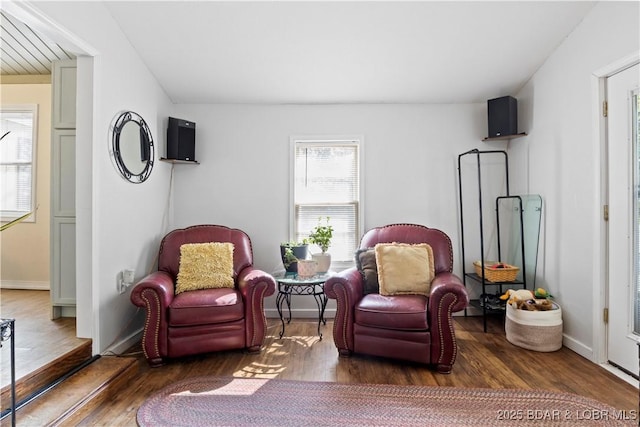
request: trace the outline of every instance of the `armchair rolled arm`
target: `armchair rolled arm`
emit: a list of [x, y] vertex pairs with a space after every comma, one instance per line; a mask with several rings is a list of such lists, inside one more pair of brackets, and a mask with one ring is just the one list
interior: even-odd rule
[[259, 286], [265, 286], [265, 294], [262, 296], [270, 296], [275, 292], [276, 284], [273, 276], [263, 271], [250, 266], [243, 269], [238, 275], [237, 280], [239, 289], [244, 296], [250, 292], [252, 288]]
[[276, 288], [275, 279], [269, 274], [250, 266], [245, 268], [238, 274], [237, 281], [238, 288], [243, 297], [244, 303], [246, 327], [245, 332], [246, 346], [250, 352], [259, 351], [264, 342], [267, 328], [266, 318], [264, 312], [264, 298], [273, 294]]
[[172, 277], [167, 273], [163, 271], [157, 271], [148, 275], [139, 281], [134, 287], [131, 293], [130, 298], [133, 304], [140, 307], [146, 307], [147, 301], [142, 297], [145, 290], [149, 289], [157, 293], [160, 303], [163, 307], [167, 307], [173, 300], [175, 292], [175, 286]]
[[452, 273], [440, 273], [433, 279], [431, 286], [429, 306], [431, 312], [442, 300], [447, 294], [451, 294], [455, 296], [456, 302], [451, 307], [451, 312], [457, 312], [465, 309], [469, 303], [469, 298], [468, 293], [460, 278], [456, 275]]
[[324, 292], [328, 298], [335, 299], [337, 308], [334, 323], [333, 333], [336, 346], [340, 354], [346, 356], [350, 354], [354, 348], [353, 336], [354, 312], [355, 304], [364, 296], [364, 288], [362, 276], [356, 268], [353, 267], [330, 277], [324, 284]]
[[146, 358], [152, 366], [159, 366], [163, 363], [161, 354], [167, 354], [167, 308], [171, 303], [174, 297], [174, 286], [173, 279], [168, 273], [161, 271], [157, 271], [150, 274], [137, 283], [132, 291], [130, 298], [133, 304], [146, 309], [146, 313], [142, 344], [143, 351]]
[[349, 295], [349, 299], [352, 307], [357, 301], [361, 299], [364, 294], [364, 286], [361, 273], [354, 267], [352, 267], [330, 276], [325, 283], [324, 287], [324, 291], [327, 296], [332, 299], [338, 299], [336, 287], [344, 286]]
[[457, 347], [453, 324], [452, 313], [463, 310], [468, 306], [469, 298], [467, 291], [459, 277], [452, 273], [439, 273], [431, 284], [431, 291], [429, 301], [429, 322], [432, 336], [431, 359], [438, 372], [449, 373], [457, 355]]

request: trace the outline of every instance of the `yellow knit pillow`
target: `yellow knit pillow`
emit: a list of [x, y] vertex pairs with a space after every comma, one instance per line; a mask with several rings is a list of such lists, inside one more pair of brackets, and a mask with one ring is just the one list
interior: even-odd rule
[[234, 288], [233, 269], [233, 253], [234, 247], [232, 243], [226, 243], [212, 242], [209, 243], [183, 244], [180, 248], [180, 263], [175, 293], [178, 294], [182, 292], [201, 289], [216, 288]]
[[375, 245], [375, 251], [380, 291], [381, 295], [419, 294], [429, 296], [431, 283], [435, 276], [434, 258], [431, 246], [425, 243], [421, 244], [383, 243]]

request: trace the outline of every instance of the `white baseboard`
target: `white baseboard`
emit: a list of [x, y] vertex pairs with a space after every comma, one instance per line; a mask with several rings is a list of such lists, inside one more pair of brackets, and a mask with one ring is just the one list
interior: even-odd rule
[[50, 290], [50, 283], [47, 281], [31, 281], [9, 280], [0, 280], [0, 289], [6, 289], [29, 290]]
[[140, 341], [142, 337], [143, 330], [142, 328], [136, 331], [135, 331], [128, 336], [117, 342], [112, 345], [100, 354], [106, 355], [110, 355], [114, 354], [116, 355], [120, 355], [128, 350]]
[[579, 341], [563, 333], [563, 345], [586, 359], [595, 363], [593, 349], [585, 345]]
[[76, 318], [76, 306], [65, 306], [53, 305], [51, 308], [52, 319], [55, 319], [63, 317], [67, 317]]

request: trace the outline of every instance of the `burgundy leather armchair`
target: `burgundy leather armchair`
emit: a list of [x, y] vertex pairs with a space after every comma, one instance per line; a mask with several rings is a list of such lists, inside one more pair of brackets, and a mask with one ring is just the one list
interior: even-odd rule
[[[163, 238], [159, 250], [158, 269], [137, 283], [131, 294], [132, 303], [147, 310], [142, 341], [144, 355], [151, 366], [164, 365], [166, 359], [230, 349], [246, 349], [250, 352], [259, 352], [264, 341], [266, 329], [266, 320], [263, 309], [264, 298], [275, 293], [275, 281], [272, 276], [254, 268], [251, 241], [247, 234], [240, 230], [217, 225], [198, 225], [172, 231]], [[175, 285], [180, 262], [180, 246], [187, 243], [202, 243], [206, 242], [230, 242], [234, 244], [233, 263], [234, 288], [202, 289], [175, 294]]]
[[432, 247], [435, 267], [435, 277], [431, 284], [430, 296], [416, 295], [402, 295], [384, 296], [377, 293], [364, 293], [364, 278], [355, 266], [329, 278], [325, 284], [325, 292], [328, 297], [336, 300], [337, 308], [333, 332], [335, 344], [341, 356], [349, 356], [353, 353], [358, 353], [406, 360], [429, 365], [440, 373], [449, 373], [456, 359], [457, 347], [451, 313], [463, 310], [469, 303], [468, 294], [459, 277], [453, 274], [453, 255], [451, 242], [448, 236], [440, 230], [412, 224], [394, 224], [372, 229], [365, 233], [360, 242], [360, 248], [372, 248], [378, 243], [405, 243], [410, 244], [427, 243]]

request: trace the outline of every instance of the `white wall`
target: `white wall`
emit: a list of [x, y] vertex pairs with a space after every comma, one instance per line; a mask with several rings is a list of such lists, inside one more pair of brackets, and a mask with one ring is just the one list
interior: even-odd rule
[[[196, 157], [200, 165], [176, 165], [174, 203], [175, 227], [204, 223], [221, 224], [242, 229], [252, 238], [256, 266], [270, 273], [282, 269], [279, 252], [279, 242], [288, 240], [290, 203], [289, 198], [290, 135], [364, 135], [364, 229], [396, 222], [414, 222], [441, 229], [450, 235], [454, 245], [456, 270], [461, 271], [458, 249], [457, 154], [473, 148], [482, 148], [481, 138], [486, 135], [486, 108], [484, 104], [455, 105], [283, 105], [261, 106], [233, 105], [176, 105], [176, 117], [196, 121]], [[317, 316], [314, 300], [302, 297], [293, 303], [298, 316]], [[274, 297], [265, 304], [268, 315], [275, 315]]]
[[515, 168], [523, 173], [514, 174], [515, 192], [542, 194], [544, 202], [544, 224], [538, 273], [541, 280], [538, 285], [548, 288], [563, 308], [565, 344], [594, 361], [595, 343], [602, 339], [593, 326], [602, 317], [594, 297], [602, 290], [601, 274], [603, 263], [601, 257], [602, 243], [599, 232], [601, 224], [602, 202], [600, 198], [600, 179], [602, 163], [595, 111], [599, 110], [597, 94], [594, 90], [594, 72], [640, 50], [639, 22], [640, 6], [639, 2], [604, 2], [598, 4], [575, 30], [558, 48], [518, 94], [520, 130], [529, 132], [529, 136], [512, 142], [510, 151], [514, 159]]
[[[93, 63], [84, 57], [81, 62], [84, 74], [79, 76], [80, 88], [92, 87], [93, 94], [78, 92], [78, 105], [77, 144], [90, 144], [90, 150], [85, 145], [78, 149], [78, 180], [77, 205], [80, 237], [78, 260], [82, 265], [78, 266], [78, 310], [93, 307], [93, 324], [90, 331], [94, 339], [94, 352], [101, 352], [117, 338], [122, 339], [136, 310], [129, 300], [129, 293], [118, 294], [116, 285], [120, 271], [127, 268], [135, 269], [137, 279], [148, 273], [157, 253], [159, 240], [168, 227], [168, 213], [167, 202], [170, 168], [168, 164], [157, 162], [148, 181], [141, 184], [132, 184], [120, 177], [109, 154], [110, 127], [118, 114], [124, 110], [131, 110], [138, 113], [147, 121], [156, 143], [156, 161], [164, 151], [166, 120], [171, 114], [172, 103], [124, 36], [106, 8], [100, 2], [37, 2], [35, 12], [42, 12], [38, 19], [47, 20], [60, 31], [81, 41], [93, 51]], [[88, 269], [84, 261], [89, 262], [92, 266]], [[86, 227], [81, 224], [85, 219], [88, 223]]]
[[[280, 268], [277, 245], [288, 237], [289, 135], [360, 134], [365, 136], [365, 228], [398, 221], [417, 222], [443, 229], [458, 247], [458, 219], [455, 164], [459, 153], [474, 148], [488, 148], [479, 141], [486, 133], [486, 110], [484, 105], [354, 105], [292, 106], [172, 105], [100, 2], [38, 2], [38, 9], [92, 46], [98, 54], [94, 62], [92, 124], [79, 123], [78, 130], [90, 125], [91, 145], [91, 200], [77, 200], [91, 218], [91, 277], [79, 285], [93, 288], [92, 301], [82, 300], [79, 304], [92, 304], [97, 311], [94, 325], [97, 346], [101, 351], [120, 333], [135, 312], [127, 296], [116, 294], [117, 273], [124, 268], [135, 268], [137, 276], [142, 276], [153, 262], [158, 242], [167, 227], [166, 205], [171, 165], [158, 162], [149, 181], [141, 185], [128, 184], [118, 176], [108, 155], [108, 128], [118, 111], [132, 109], [147, 119], [158, 144], [155, 158], [164, 155], [164, 131], [168, 115], [194, 120], [198, 126], [196, 151], [200, 166], [175, 165], [174, 228], [200, 223], [218, 223], [244, 229], [253, 239], [256, 265], [270, 272]], [[540, 284], [549, 288], [564, 306], [566, 339], [588, 357], [593, 345], [593, 292], [598, 285], [593, 268], [600, 243], [597, 231], [600, 210], [597, 185], [601, 169], [593, 123], [592, 72], [638, 49], [638, 2], [606, 3], [598, 4], [573, 34], [561, 45], [519, 94], [520, 128], [531, 135], [511, 142], [513, 193], [540, 193], [545, 200], [544, 237], [541, 248]], [[459, 254], [456, 250], [456, 271], [460, 271]], [[507, 143], [490, 148], [505, 148]]]

